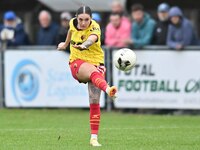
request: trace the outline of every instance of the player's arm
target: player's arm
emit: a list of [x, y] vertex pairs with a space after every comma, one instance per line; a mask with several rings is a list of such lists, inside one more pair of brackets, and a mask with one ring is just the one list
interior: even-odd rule
[[81, 50], [86, 50], [98, 40], [98, 36], [94, 34], [90, 35], [86, 41], [80, 45], [73, 45], [73, 47], [78, 49]]
[[58, 46], [57, 49], [60, 50], [65, 50], [69, 44], [71, 40], [71, 32], [69, 29], [68, 32], [65, 42], [61, 42]]

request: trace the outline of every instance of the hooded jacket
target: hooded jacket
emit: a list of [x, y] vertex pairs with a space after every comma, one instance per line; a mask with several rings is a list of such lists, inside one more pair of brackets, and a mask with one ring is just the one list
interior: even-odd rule
[[184, 17], [182, 12], [180, 8], [176, 7], [172, 7], [169, 12], [169, 16], [170, 18], [174, 16], [179, 16], [180, 18], [181, 19], [179, 24], [178, 25], [170, 24], [168, 29], [167, 44], [170, 48], [176, 48], [177, 45], [187, 46], [188, 45], [198, 45], [199, 43], [199, 42], [196, 31], [194, 29], [191, 22], [188, 19]]
[[149, 14], [145, 13], [144, 16], [143, 21], [141, 23], [135, 22], [133, 22], [132, 27], [132, 32], [131, 36], [133, 40], [133, 44], [134, 48], [140, 48], [146, 45], [149, 45], [152, 41], [153, 34], [155, 26], [155, 21], [151, 18]]

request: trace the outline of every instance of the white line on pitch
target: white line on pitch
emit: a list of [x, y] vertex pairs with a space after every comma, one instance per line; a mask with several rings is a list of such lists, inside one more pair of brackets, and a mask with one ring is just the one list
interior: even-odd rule
[[[133, 127], [127, 128], [119, 127], [115, 127], [111, 128], [113, 127], [105, 128], [100, 128], [100, 130], [137, 130], [148, 129], [152, 129], [150, 130], [155, 129], [155, 130], [158, 129], [200, 129], [200, 127], [182, 126], [160, 126], [156, 127], [151, 126], [147, 127]], [[8, 128], [2, 129], [4, 128], [0, 128], [0, 131], [58, 131], [63, 130], [67, 131], [69, 129], [61, 128], [56, 129], [46, 128], [28, 128], [22, 129], [24, 128], [19, 128], [13, 129], [15, 128]], [[74, 128], [75, 129], [70, 129], [70, 131], [73, 130], [78, 130]]]

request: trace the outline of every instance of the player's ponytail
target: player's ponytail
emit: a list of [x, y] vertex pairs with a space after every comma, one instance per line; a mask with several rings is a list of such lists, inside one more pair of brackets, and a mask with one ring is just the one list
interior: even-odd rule
[[83, 6], [79, 8], [76, 13], [76, 17], [78, 17], [79, 14], [88, 14], [91, 18], [92, 16], [92, 12], [90, 8], [91, 7], [85, 6]]

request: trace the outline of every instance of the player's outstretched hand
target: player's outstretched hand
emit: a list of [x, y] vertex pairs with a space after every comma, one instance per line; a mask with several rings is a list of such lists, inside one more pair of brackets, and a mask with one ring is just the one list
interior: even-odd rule
[[58, 44], [57, 50], [65, 50], [67, 46], [65, 42], [62, 42]]
[[81, 50], [87, 50], [87, 47], [84, 45], [73, 45], [74, 48]]

